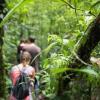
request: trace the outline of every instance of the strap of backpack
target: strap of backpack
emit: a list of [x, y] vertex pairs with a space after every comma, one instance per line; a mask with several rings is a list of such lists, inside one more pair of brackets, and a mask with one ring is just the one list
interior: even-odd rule
[[17, 64], [17, 67], [20, 72], [21, 75], [22, 73], [22, 72]]
[[[25, 72], [21, 70], [17, 64], [17, 68], [18, 68], [20, 72], [20, 76], [21, 75]], [[25, 68], [25, 70], [26, 70], [26, 69]]]

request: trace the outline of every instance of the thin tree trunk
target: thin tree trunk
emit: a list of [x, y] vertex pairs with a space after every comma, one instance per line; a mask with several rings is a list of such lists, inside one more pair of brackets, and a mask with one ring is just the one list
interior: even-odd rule
[[[89, 62], [90, 55], [92, 51], [98, 43], [100, 40], [100, 14], [99, 14], [94, 21], [90, 24], [85, 33], [81, 38], [77, 44], [74, 51], [75, 51], [79, 58], [83, 60], [85, 62]], [[60, 87], [58, 91], [58, 95], [64, 96], [63, 95], [63, 93], [67, 90], [67, 86], [70, 81], [71, 80], [66, 79], [62, 79], [62, 83], [60, 78], [59, 87]], [[84, 64], [76, 58], [75, 55], [72, 54], [71, 57], [70, 61], [68, 65], [70, 67], [75, 68], [79, 68]], [[68, 74], [68, 72], [64, 72], [62, 77], [67, 75], [65, 74]]]
[[[3, 54], [2, 50], [3, 42], [4, 30], [2, 26], [0, 29], [0, 99], [1, 100], [1, 98], [4, 98], [5, 97], [6, 87], [5, 74], [5, 69], [3, 65]], [[0, 13], [1, 17], [0, 18], [0, 22], [1, 22], [5, 14], [4, 15], [5, 11], [4, 13], [5, 3], [5, 1], [4, 0], [0, 0]]]

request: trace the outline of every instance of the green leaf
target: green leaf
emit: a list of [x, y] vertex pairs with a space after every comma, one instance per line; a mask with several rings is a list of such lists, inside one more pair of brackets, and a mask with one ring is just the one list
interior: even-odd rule
[[100, 1], [98, 1], [92, 5], [91, 8], [91, 9], [97, 6], [98, 4], [100, 7]]
[[2, 27], [9, 19], [18, 8], [23, 7], [24, 4], [28, 4], [26, 3], [31, 1], [33, 0], [22, 0], [12, 8], [3, 19], [1, 23], [0, 22], [0, 27]]
[[59, 67], [61, 68], [55, 68], [51, 69], [51, 73], [54, 74], [62, 73], [65, 72], [67, 68], [61, 67], [63, 68]]
[[85, 68], [83, 69], [79, 69], [69, 68], [65, 67], [67, 68], [63, 67], [62, 68], [58, 67], [60, 68], [55, 68], [51, 69], [51, 72], [54, 74], [62, 73], [66, 71], [73, 71], [77, 72], [86, 73], [90, 75], [94, 75], [94, 76], [98, 77], [98, 73], [92, 69]]
[[51, 1], [57, 2], [61, 2], [61, 0], [53, 0]]
[[82, 72], [92, 75], [96, 76], [97, 77], [98, 77], [98, 73], [92, 69], [81, 69], [78, 71]]

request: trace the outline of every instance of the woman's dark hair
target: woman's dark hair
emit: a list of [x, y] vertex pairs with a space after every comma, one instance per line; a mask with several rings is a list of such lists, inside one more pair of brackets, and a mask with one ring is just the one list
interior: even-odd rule
[[22, 38], [20, 41], [20, 43], [27, 43], [27, 39]]
[[34, 43], [36, 39], [35, 37], [31, 37], [31, 36], [28, 38], [30, 42]]

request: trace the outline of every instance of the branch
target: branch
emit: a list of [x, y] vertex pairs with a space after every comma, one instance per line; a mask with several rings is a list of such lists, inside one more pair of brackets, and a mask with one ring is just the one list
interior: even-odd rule
[[71, 8], [77, 10], [84, 11], [84, 10], [77, 8], [72, 5], [68, 2], [64, 0], [60, 0], [69, 6]]
[[87, 63], [84, 61], [73, 51], [72, 53], [73, 53], [77, 60], [78, 60], [83, 64], [87, 66], [92, 66], [92, 65]]
[[[72, 5], [68, 2], [64, 0], [60, 0], [69, 6], [71, 8], [76, 10], [74, 11], [78, 10], [83, 11], [85, 10], [77, 8], [76, 7]], [[90, 8], [89, 14], [95, 17], [97, 16], [91, 12], [91, 10]]]

